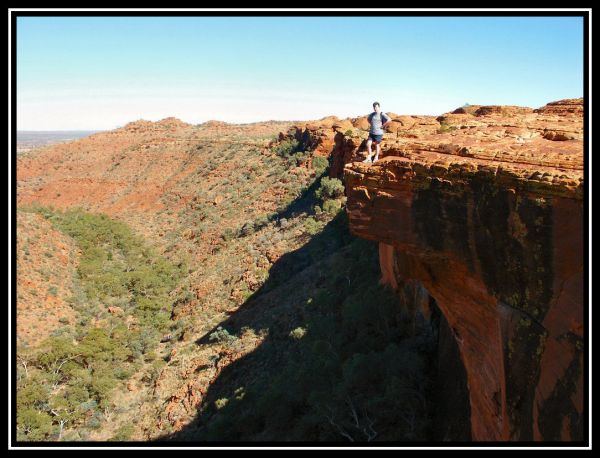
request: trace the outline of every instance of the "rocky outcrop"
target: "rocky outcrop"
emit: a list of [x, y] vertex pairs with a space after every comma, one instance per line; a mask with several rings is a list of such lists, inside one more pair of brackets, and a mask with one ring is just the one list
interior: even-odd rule
[[[328, 117], [318, 121], [294, 125], [286, 132], [281, 132], [277, 141], [280, 142], [286, 139], [295, 139], [299, 142], [301, 149], [312, 152], [316, 155], [330, 158], [330, 177], [342, 178], [345, 164], [357, 159], [364, 147], [368, 134], [369, 124], [366, 116], [356, 118], [340, 120], [335, 117]], [[415, 138], [420, 134], [434, 134], [440, 127], [440, 123], [434, 116], [399, 116], [393, 113], [388, 113], [393, 120], [386, 128], [392, 139]]]
[[570, 114], [583, 115], [583, 108], [582, 99], [563, 99], [563, 100], [552, 102], [534, 111], [538, 113], [550, 114], [554, 114], [560, 116], [569, 116]]
[[127, 124], [122, 128], [115, 131], [123, 130], [130, 133], [165, 131], [175, 132], [181, 129], [189, 129], [192, 125], [184, 122], [174, 117], [169, 117], [155, 122], [144, 120], [133, 121]]
[[[443, 161], [449, 155], [474, 158], [500, 164], [524, 164], [547, 167], [551, 172], [557, 167], [568, 170], [579, 167], [574, 158], [563, 151], [581, 150], [581, 142], [576, 146], [571, 144], [551, 145], [555, 142], [562, 143], [566, 141], [583, 140], [583, 99], [567, 99], [550, 103], [538, 109], [513, 106], [492, 106], [470, 105], [436, 117], [432, 116], [398, 115], [391, 113], [392, 121], [387, 127], [382, 147], [382, 156], [402, 156], [410, 152], [428, 151], [440, 154], [439, 159]], [[331, 158], [330, 176], [342, 178], [345, 164], [366, 157], [365, 146], [369, 127], [366, 116], [356, 118], [341, 120], [335, 117], [328, 117], [318, 121], [294, 125], [285, 133], [280, 133], [278, 141], [292, 137], [299, 141], [302, 149], [313, 151], [317, 155]], [[543, 174], [549, 170], [534, 170]], [[578, 182], [569, 184], [577, 187]]]
[[[584, 249], [583, 231], [584, 201], [582, 99], [556, 102], [537, 110], [479, 106], [475, 111], [447, 113], [434, 121], [427, 117], [402, 117], [402, 125], [384, 141], [381, 161], [371, 165], [355, 161], [364, 157], [361, 135], [333, 134], [332, 160], [344, 165], [349, 223], [354, 235], [379, 242], [383, 281], [400, 291], [418, 281], [425, 287], [451, 327], [466, 372], [471, 416], [471, 433], [473, 440], [582, 440], [584, 411], [583, 375], [584, 317], [587, 307], [583, 281]], [[555, 131], [567, 139], [547, 134]]]

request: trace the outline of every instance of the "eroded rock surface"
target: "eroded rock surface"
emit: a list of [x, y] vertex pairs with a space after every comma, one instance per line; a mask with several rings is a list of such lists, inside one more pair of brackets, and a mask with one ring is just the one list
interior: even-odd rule
[[[583, 317], [586, 306], [583, 290], [583, 139], [582, 99], [550, 103], [537, 111], [510, 107], [478, 107], [472, 114], [456, 112], [437, 117], [440, 126], [435, 133], [419, 124], [406, 133], [400, 129], [383, 145], [382, 160], [372, 165], [348, 161], [344, 171], [351, 231], [357, 236], [379, 241], [383, 280], [400, 290], [406, 282], [417, 280], [429, 291], [453, 330], [467, 374], [471, 411], [471, 432], [474, 440], [581, 440], [583, 436]], [[354, 143], [351, 159], [361, 158], [360, 145]], [[554, 131], [566, 139], [547, 134]]]
[[327, 118], [314, 123], [295, 126], [286, 135], [298, 139], [303, 148], [330, 157], [331, 175], [345, 180], [350, 228], [355, 235], [380, 242], [381, 280], [401, 292], [418, 281], [427, 289], [454, 333], [466, 372], [471, 412], [471, 433], [473, 440], [581, 440], [583, 436], [583, 317], [587, 307], [583, 293], [584, 217], [583, 99], [554, 101], [538, 109], [509, 106], [466, 106], [440, 116], [393, 116], [382, 145], [381, 160], [374, 164], [364, 164], [368, 124], [366, 117], [344, 120]]

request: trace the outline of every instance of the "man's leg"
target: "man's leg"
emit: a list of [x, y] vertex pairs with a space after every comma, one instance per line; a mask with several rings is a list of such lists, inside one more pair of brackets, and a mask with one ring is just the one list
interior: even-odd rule
[[372, 152], [371, 147], [372, 143], [372, 139], [369, 137], [367, 141], [367, 145], [368, 155], [366, 159], [362, 162], [371, 162], [371, 158]]
[[379, 158], [379, 154], [381, 149], [380, 146], [380, 142], [377, 142], [376, 145], [376, 150], [375, 159], [374, 157], [373, 162], [377, 161]]

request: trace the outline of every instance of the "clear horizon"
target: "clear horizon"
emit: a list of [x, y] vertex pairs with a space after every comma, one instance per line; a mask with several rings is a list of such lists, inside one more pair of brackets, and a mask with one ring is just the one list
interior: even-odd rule
[[140, 119], [155, 121], [172, 116], [194, 125], [214, 119], [231, 123], [314, 120], [333, 115], [343, 118], [367, 114], [376, 99], [384, 110], [402, 114], [440, 115], [467, 103], [481, 105], [515, 105], [536, 108], [556, 100], [583, 97], [583, 19], [579, 17], [17, 17], [17, 131], [110, 130]]

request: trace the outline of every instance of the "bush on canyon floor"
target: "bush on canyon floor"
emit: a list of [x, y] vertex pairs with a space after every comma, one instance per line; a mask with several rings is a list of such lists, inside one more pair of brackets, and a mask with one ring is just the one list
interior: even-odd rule
[[340, 179], [336, 178], [323, 177], [321, 179], [319, 188], [315, 192], [316, 197], [324, 201], [328, 199], [334, 199], [339, 198], [343, 196], [345, 191], [344, 185]]
[[331, 200], [326, 200], [323, 204], [322, 210], [328, 214], [332, 216], [335, 216], [342, 208], [342, 201], [339, 199], [329, 199]]
[[315, 171], [317, 175], [321, 175], [326, 170], [329, 165], [329, 162], [327, 158], [320, 156], [313, 156], [312, 161], [312, 167]]
[[330, 178], [325, 176], [319, 181], [319, 186], [315, 192], [315, 198], [320, 199], [321, 205], [315, 205], [314, 208], [315, 214], [319, 217], [327, 215], [332, 217], [337, 215], [342, 209], [345, 203], [344, 191], [345, 192], [343, 183], [338, 178]]

